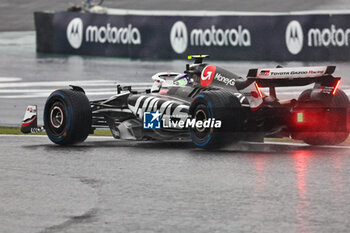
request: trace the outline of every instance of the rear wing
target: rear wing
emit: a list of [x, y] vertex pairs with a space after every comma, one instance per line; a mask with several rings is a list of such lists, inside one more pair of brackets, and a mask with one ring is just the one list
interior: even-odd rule
[[336, 66], [316, 66], [314, 67], [300, 67], [278, 68], [250, 69], [247, 76], [248, 80], [254, 81], [261, 87], [272, 87], [295, 86], [301, 86], [308, 85], [314, 83], [318, 83], [322, 86], [333, 86], [341, 79], [338, 77], [333, 77], [332, 74], [334, 73]]

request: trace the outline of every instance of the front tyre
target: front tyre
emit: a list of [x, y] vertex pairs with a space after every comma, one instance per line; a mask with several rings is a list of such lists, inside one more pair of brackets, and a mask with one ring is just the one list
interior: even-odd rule
[[83, 92], [67, 89], [54, 91], [48, 98], [45, 105], [44, 114], [44, 125], [47, 135], [52, 142], [62, 145], [69, 145], [83, 142], [87, 137], [90, 131], [92, 119], [92, 115], [89, 100]]

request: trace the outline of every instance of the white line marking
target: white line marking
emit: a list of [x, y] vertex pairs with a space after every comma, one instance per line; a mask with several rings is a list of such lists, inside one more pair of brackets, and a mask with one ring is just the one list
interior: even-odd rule
[[[0, 88], [0, 94], [18, 94], [16, 95], [0, 95], [0, 99], [12, 99], [31, 98], [45, 98], [49, 96], [55, 89], [39, 90], [1, 90]], [[86, 89], [86, 95], [89, 96], [108, 96], [115, 95], [117, 91], [117, 89]], [[301, 93], [301, 91], [297, 91], [295, 92], [280, 92], [276, 95], [278, 96], [291, 95], [297, 95]], [[347, 90], [342, 90], [348, 95], [350, 95], [350, 89], [345, 89]], [[133, 88], [134, 90], [138, 90], [138, 88]], [[24, 94], [19, 94], [22, 93]]]
[[[4, 134], [0, 134], [0, 137], [38, 137], [45, 138], [49, 139], [47, 135], [30, 135], [32, 134], [24, 135], [18, 135]], [[113, 139], [113, 136], [88, 136], [88, 138], [95, 139]], [[116, 138], [115, 140], [117, 140]]]
[[[272, 145], [285, 145], [301, 147], [302, 146], [307, 146], [311, 148], [316, 148], [311, 146], [310, 146], [307, 144], [303, 143], [275, 142], [269, 141], [265, 141], [267, 142], [261, 143], [248, 142], [248, 144], [254, 144], [265, 145], [263, 144]], [[31, 134], [25, 135], [18, 135], [4, 134], [0, 134], [0, 137], [37, 137], [48, 138], [47, 135], [29, 135]], [[336, 146], [317, 146], [317, 148], [327, 148], [346, 149], [350, 149], [350, 146], [334, 145]], [[114, 138], [111, 136], [88, 136], [88, 139], [112, 139]], [[116, 141], [130, 141], [128, 140], [122, 140], [114, 139]], [[137, 142], [141, 142], [143, 141], [139, 141]]]
[[[64, 86], [68, 88], [69, 85], [76, 85], [84, 87], [93, 87], [91, 88], [85, 89], [87, 96], [108, 96], [117, 94], [117, 89], [116, 85], [119, 84], [122, 86], [132, 86], [132, 90], [144, 90], [151, 87], [153, 83], [147, 82], [123, 83], [116, 82], [111, 80], [83, 80], [81, 81], [57, 81], [49, 82], [45, 81], [39, 82], [28, 82], [6, 83], [0, 83], [0, 99], [4, 99], [39, 98], [45, 98], [49, 96], [49, 94], [59, 87]], [[36, 87], [36, 89], [23, 89], [26, 87]], [[106, 86], [112, 88], [97, 88], [99, 87], [103, 87]], [[37, 89], [38, 87], [47, 88], [45, 89]], [[13, 89], [7, 89], [9, 88], [15, 88]]]
[[150, 86], [153, 84], [149, 82], [145, 83], [146, 82], [139, 83], [141, 82], [130, 83], [120, 83], [116, 81], [112, 80], [82, 80], [80, 81], [57, 81], [49, 82], [51, 81], [31, 82], [7, 83], [0, 83], [0, 88], [23, 87], [42, 87], [63, 86], [75, 85], [80, 86], [115, 86], [119, 84], [123, 86], [131, 85], [136, 86]]
[[269, 144], [282, 145], [299, 146], [297, 147], [306, 146], [312, 148], [333, 148], [346, 149], [350, 149], [350, 146], [335, 145], [331, 145], [315, 146], [311, 146], [305, 143], [301, 143], [285, 142], [276, 142], [270, 141], [266, 141], [263, 143], [260, 144]]
[[[53, 91], [55, 89], [49, 90], [51, 89], [0, 89], [0, 93], [7, 93], [5, 94], [14, 93], [45, 93]], [[86, 93], [87, 92], [94, 92], [98, 91], [103, 92], [109, 91], [109, 92], [113, 91], [116, 92], [117, 90], [117, 88], [115, 87], [113, 88], [102, 88], [88, 89], [84, 89]]]
[[[1, 89], [0, 87], [0, 94], [4, 94], [19, 93], [44, 93], [51, 92], [55, 90], [55, 87], [51, 87], [53, 88], [41, 89]], [[117, 91], [117, 87], [113, 87], [109, 88], [84, 88], [84, 91], [87, 92], [112, 92], [116, 93]], [[143, 87], [137, 87], [139, 86], [134, 87], [134, 85], [131, 86], [133, 86], [132, 90], [141, 90], [145, 88], [151, 88], [151, 85], [150, 85]]]
[[[13, 99], [30, 98], [47, 98], [50, 94], [53, 91], [47, 91], [49, 92], [36, 93], [24, 95], [7, 95], [1, 96], [0, 94], [0, 99]], [[116, 91], [112, 91], [114, 92], [87, 92], [86, 95], [89, 96], [103, 96], [107, 95], [108, 96], [115, 95], [116, 93]]]
[[18, 135], [4, 134], [0, 134], [0, 137], [43, 137], [48, 138], [47, 135]]
[[21, 81], [22, 79], [23, 78], [13, 77], [0, 77], [0, 82], [8, 82]]

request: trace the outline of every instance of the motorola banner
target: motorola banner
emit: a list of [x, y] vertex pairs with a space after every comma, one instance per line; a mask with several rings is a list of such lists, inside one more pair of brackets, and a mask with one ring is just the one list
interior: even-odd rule
[[58, 13], [35, 13], [35, 17], [37, 33], [37, 52], [123, 57], [142, 58], [184, 59], [188, 54], [209, 54], [213, 58], [219, 60], [274, 60], [278, 61], [299, 60], [306, 61], [329, 60], [350, 60], [350, 15], [335, 14], [331, 16], [327, 14], [315, 15], [248, 15], [240, 16], [236, 15], [200, 16], [179, 16], [135, 15], [125, 14], [117, 15], [76, 13], [72, 12], [60, 12]]

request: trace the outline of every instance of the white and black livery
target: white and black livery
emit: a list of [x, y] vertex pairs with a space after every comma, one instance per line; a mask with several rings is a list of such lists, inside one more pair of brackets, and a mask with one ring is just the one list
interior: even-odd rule
[[[340, 78], [332, 76], [335, 66], [285, 68], [281, 67], [273, 68], [253, 69], [249, 70], [247, 77], [240, 77], [229, 71], [214, 65], [207, 64], [202, 61], [209, 56], [203, 55], [195, 55], [188, 58], [194, 60], [194, 64], [186, 64], [186, 70], [182, 73], [165, 72], [156, 74], [152, 77], [154, 84], [142, 90], [136, 90], [131, 86], [117, 86], [116, 94], [107, 99], [89, 101], [81, 87], [73, 86], [69, 89], [56, 90], [47, 99], [44, 111], [44, 127], [38, 129], [37, 122], [36, 106], [29, 106], [22, 125], [22, 132], [28, 133], [45, 130], [51, 141], [61, 145], [68, 145], [82, 142], [98, 128], [109, 128], [115, 138], [129, 140], [191, 140], [198, 147], [209, 149], [222, 147], [230, 143], [235, 143], [239, 141], [256, 141], [263, 142], [264, 137], [289, 137], [301, 140], [311, 145], [340, 144], [349, 136], [348, 118], [349, 100], [346, 94], [339, 88]], [[276, 95], [276, 88], [286, 86], [304, 86], [314, 83], [314, 88], [302, 91], [298, 99], [280, 100]], [[260, 88], [268, 88], [268, 94], [262, 92]]]

